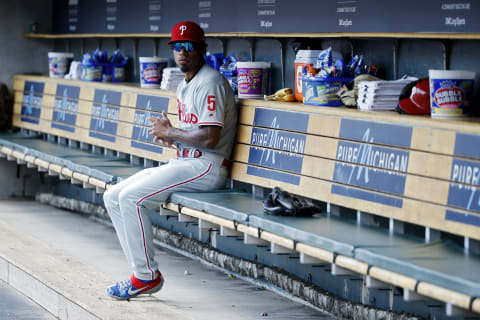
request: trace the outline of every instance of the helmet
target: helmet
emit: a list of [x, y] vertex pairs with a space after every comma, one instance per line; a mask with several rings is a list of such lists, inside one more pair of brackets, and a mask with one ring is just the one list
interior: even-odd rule
[[430, 114], [430, 97], [429, 82], [429, 78], [424, 78], [410, 83], [403, 88], [400, 95], [398, 105], [396, 109], [399, 113], [414, 114]]
[[172, 28], [171, 33], [171, 39], [167, 44], [172, 44], [176, 42], [181, 42], [188, 41], [198, 43], [205, 43], [205, 37], [203, 29], [196, 23], [191, 21], [184, 21], [178, 23]]

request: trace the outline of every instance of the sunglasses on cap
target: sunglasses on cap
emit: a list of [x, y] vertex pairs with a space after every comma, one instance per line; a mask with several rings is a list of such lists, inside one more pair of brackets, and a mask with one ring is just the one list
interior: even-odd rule
[[186, 52], [190, 52], [195, 50], [198, 46], [198, 45], [192, 42], [177, 42], [173, 44], [171, 44], [171, 48], [177, 52], [178, 52], [182, 51], [182, 47]]

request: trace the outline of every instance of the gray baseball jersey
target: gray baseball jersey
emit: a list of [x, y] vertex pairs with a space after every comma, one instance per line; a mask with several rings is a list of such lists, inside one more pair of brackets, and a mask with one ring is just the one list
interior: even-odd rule
[[[205, 64], [190, 81], [183, 80], [179, 85], [177, 89], [177, 101], [179, 121], [179, 128], [186, 130], [196, 129], [202, 126], [214, 125], [222, 127], [220, 139], [215, 149], [198, 149], [203, 152], [219, 154], [228, 159], [230, 158], [237, 126], [237, 110], [233, 92], [227, 80], [218, 72]], [[187, 148], [192, 146], [176, 144], [181, 148]]]

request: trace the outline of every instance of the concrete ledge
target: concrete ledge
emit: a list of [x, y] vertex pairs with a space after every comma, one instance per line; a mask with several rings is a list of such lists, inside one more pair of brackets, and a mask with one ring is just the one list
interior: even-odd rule
[[138, 317], [150, 318], [154, 315], [159, 318], [166, 319], [190, 319], [153, 296], [149, 296], [133, 299], [128, 304], [124, 301], [115, 301], [106, 295], [105, 288], [115, 281], [107, 275], [80, 261], [68, 255], [64, 252], [18, 230], [5, 222], [0, 221], [0, 279], [40, 305], [56, 317], [63, 320], [79, 319], [83, 320], [114, 319], [132, 319]]

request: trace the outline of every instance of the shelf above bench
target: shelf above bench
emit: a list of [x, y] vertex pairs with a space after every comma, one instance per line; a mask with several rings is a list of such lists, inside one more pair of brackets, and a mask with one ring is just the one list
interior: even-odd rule
[[[206, 37], [219, 38], [383, 38], [406, 39], [441, 39], [464, 40], [480, 40], [480, 34], [476, 33], [388, 33], [302, 33], [252, 33], [247, 32], [243, 33], [206, 33]], [[40, 39], [73, 39], [96, 38], [170, 38], [170, 33], [90, 33], [68, 34], [62, 34], [28, 33], [23, 35], [25, 38]]]

